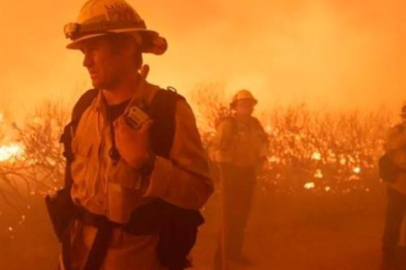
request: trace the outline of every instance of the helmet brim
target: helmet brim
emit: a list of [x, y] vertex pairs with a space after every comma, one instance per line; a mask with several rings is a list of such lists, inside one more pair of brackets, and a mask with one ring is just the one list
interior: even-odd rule
[[[106, 32], [102, 33], [92, 34], [81, 37], [73, 41], [66, 46], [67, 49], [78, 50], [80, 49], [83, 42], [87, 40], [107, 35], [111, 33], [115, 34], [126, 33], [139, 33], [144, 37], [142, 38], [148, 37], [153, 39], [148, 46], [142, 46], [142, 53], [150, 53], [154, 54], [159, 55], [163, 54], [167, 48], [167, 44], [166, 39], [160, 36], [157, 32], [145, 29], [135, 28], [126, 28], [124, 29], [120, 29], [110, 30]], [[156, 44], [161, 44], [161, 46], [153, 46]]]

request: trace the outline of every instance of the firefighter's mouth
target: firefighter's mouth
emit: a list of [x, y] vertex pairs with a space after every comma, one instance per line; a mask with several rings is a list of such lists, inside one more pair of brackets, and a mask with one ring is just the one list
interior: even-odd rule
[[89, 71], [89, 74], [91, 78], [97, 77], [98, 75], [98, 73], [97, 72]]

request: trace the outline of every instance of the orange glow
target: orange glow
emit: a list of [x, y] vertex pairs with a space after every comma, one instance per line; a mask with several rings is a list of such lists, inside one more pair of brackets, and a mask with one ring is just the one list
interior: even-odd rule
[[[403, 93], [406, 86], [405, 68], [406, 56], [404, 49], [406, 26], [403, 12], [406, 3], [399, 1], [348, 1], [336, 0], [284, 1], [280, 0], [242, 1], [223, 0], [192, 1], [174, 0], [169, 3], [156, 0], [130, 0], [150, 27], [158, 31], [169, 40], [169, 51], [163, 56], [146, 56], [145, 61], [151, 64], [150, 81], [163, 86], [175, 86], [182, 93], [188, 95], [196, 84], [204, 82], [220, 82], [225, 83], [228, 94], [242, 87], [249, 88], [260, 99], [259, 108], [266, 108], [272, 103], [306, 102], [316, 106], [336, 109], [349, 108], [375, 108], [383, 103], [398, 106], [405, 97]], [[68, 51], [63, 47], [67, 44], [62, 32], [63, 25], [75, 19], [84, 0], [62, 0], [58, 1], [25, 1], [23, 9], [19, 1], [5, 1], [0, 12], [0, 31], [0, 36], [3, 52], [0, 56], [0, 64], [2, 75], [0, 82], [1, 96], [0, 106], [16, 114], [22, 114], [45, 97], [62, 96], [68, 100], [76, 99], [80, 91], [90, 85], [85, 70], [81, 67], [82, 57], [80, 53]]]
[[12, 160], [19, 157], [23, 156], [24, 152], [23, 148], [20, 145], [16, 144], [8, 144], [10, 145], [1, 146], [0, 149], [0, 162], [3, 162]]
[[321, 170], [318, 169], [314, 175], [315, 178], [319, 178], [320, 179], [324, 177], [324, 176]]
[[361, 168], [359, 167], [355, 167], [353, 171], [354, 173], [359, 174], [361, 173]]
[[310, 183], [306, 183], [304, 186], [304, 188], [310, 190], [310, 189], [314, 189], [315, 188], [315, 184], [312, 182], [308, 182]]
[[311, 158], [314, 160], [320, 161], [322, 157], [321, 153], [317, 152], [315, 152], [313, 153]]

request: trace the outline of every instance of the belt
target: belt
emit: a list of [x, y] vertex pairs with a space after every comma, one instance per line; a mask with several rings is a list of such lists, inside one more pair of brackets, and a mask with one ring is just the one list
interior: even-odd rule
[[130, 221], [126, 224], [121, 224], [110, 221], [104, 216], [94, 214], [82, 208], [79, 211], [78, 218], [84, 224], [97, 228], [96, 236], [88, 256], [85, 266], [82, 270], [99, 270], [107, 253], [113, 228], [121, 228], [128, 233], [134, 235], [138, 235], [159, 234], [160, 238], [157, 249], [157, 257], [161, 264], [168, 267], [171, 270], [183, 270], [187, 265], [187, 257], [196, 240], [197, 227], [202, 224], [204, 220], [198, 211], [179, 209], [169, 204], [163, 203], [157, 200], [146, 205], [139, 207], [131, 216]]
[[113, 222], [103, 215], [100, 215], [94, 214], [82, 208], [82, 209], [79, 210], [79, 215], [78, 215], [80, 220], [83, 224], [98, 228], [104, 226], [119, 227], [123, 227], [124, 225], [122, 224]]
[[144, 235], [154, 233], [156, 233], [156, 230], [152, 228], [145, 228], [145, 226], [142, 226], [142, 221], [136, 218], [131, 219], [129, 223], [125, 224], [122, 224], [110, 221], [106, 216], [94, 214], [82, 208], [80, 208], [78, 216], [81, 222], [86, 225], [92, 226], [97, 228], [96, 236], [89, 253], [85, 266], [82, 270], [99, 270], [103, 262], [108, 250], [109, 244], [111, 237], [113, 228], [121, 228], [125, 230], [125, 231], [134, 235]]
[[111, 238], [112, 228], [120, 225], [120, 224], [109, 221], [105, 216], [97, 215], [89, 212], [83, 209], [80, 209], [79, 214], [79, 218], [85, 225], [89, 225], [97, 228], [96, 236], [89, 253], [87, 259], [86, 263], [83, 270], [100, 270], [102, 264], [106, 255], [108, 250], [109, 244]]

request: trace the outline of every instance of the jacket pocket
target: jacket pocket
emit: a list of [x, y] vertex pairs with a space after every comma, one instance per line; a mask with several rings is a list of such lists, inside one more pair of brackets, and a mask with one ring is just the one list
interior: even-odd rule
[[123, 160], [121, 158], [120, 161], [115, 165], [111, 165], [108, 171], [108, 175], [109, 183], [113, 183], [118, 184], [126, 188], [134, 190], [140, 190], [142, 186], [142, 178], [139, 176], [141, 175]]
[[78, 184], [82, 182], [88, 177], [89, 173], [90, 166], [92, 166], [91, 156], [93, 147], [92, 144], [79, 143], [78, 141], [74, 140], [72, 144], [72, 148], [74, 157], [73, 161], [71, 165], [71, 172], [73, 180], [76, 184]]
[[111, 221], [112, 220], [119, 223], [126, 223], [129, 219], [132, 212], [143, 202], [143, 181], [138, 172], [122, 160], [121, 160], [115, 165], [110, 167], [108, 171], [108, 191], [107, 195], [108, 207], [108, 215]]

